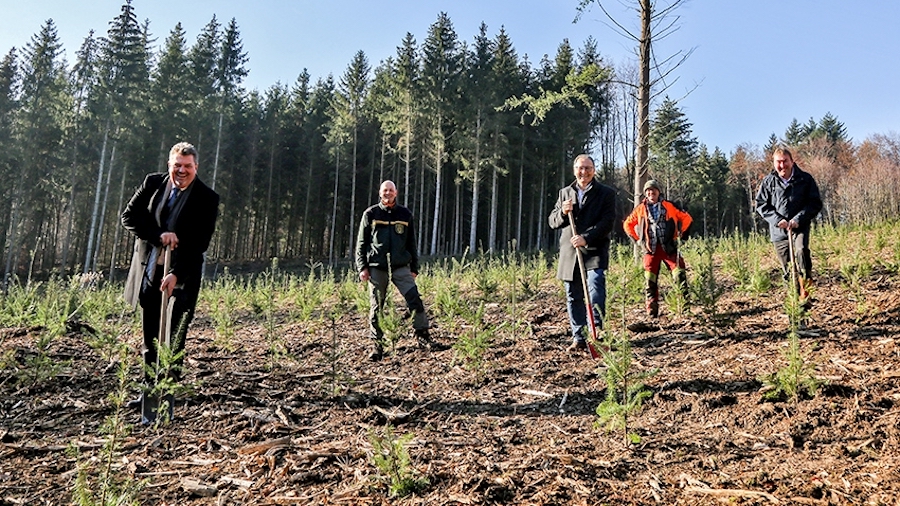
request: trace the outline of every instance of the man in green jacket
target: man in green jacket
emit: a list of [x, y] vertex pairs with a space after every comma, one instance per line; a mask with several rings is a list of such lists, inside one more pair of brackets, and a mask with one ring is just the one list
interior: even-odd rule
[[380, 202], [366, 209], [361, 219], [356, 247], [355, 260], [360, 280], [368, 282], [370, 299], [370, 312], [369, 316], [371, 336], [375, 343], [369, 360], [378, 361], [383, 357], [383, 334], [379, 322], [389, 282], [393, 282], [405, 299], [408, 307], [413, 316], [413, 327], [420, 342], [430, 346], [431, 342], [428, 332], [429, 322], [415, 280], [419, 270], [418, 254], [412, 223], [412, 212], [396, 202], [397, 190], [394, 182], [387, 180], [381, 184], [379, 192]]

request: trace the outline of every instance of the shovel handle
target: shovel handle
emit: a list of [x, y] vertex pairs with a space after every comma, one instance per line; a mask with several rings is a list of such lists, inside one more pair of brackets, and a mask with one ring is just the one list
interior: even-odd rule
[[[161, 297], [161, 304], [159, 332], [158, 339], [160, 344], [170, 345], [170, 335], [168, 311], [169, 294], [163, 289]], [[167, 245], [164, 250], [163, 277], [169, 272], [171, 265], [171, 248]]]
[[[586, 277], [586, 270], [581, 249], [575, 246], [576, 255], [579, 268], [587, 316], [591, 331], [592, 340], [588, 340], [588, 345], [592, 358], [597, 359], [599, 355], [594, 346], [592, 341], [597, 341], [598, 339], [596, 330], [596, 326], [593, 314], [593, 309], [590, 303], [590, 299]], [[573, 237], [578, 236], [572, 212], [567, 213]]]

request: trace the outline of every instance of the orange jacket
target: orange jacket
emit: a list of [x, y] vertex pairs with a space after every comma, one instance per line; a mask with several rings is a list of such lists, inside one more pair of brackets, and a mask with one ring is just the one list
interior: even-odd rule
[[[664, 228], [663, 237], [657, 239], [659, 244], [670, 254], [674, 253], [676, 247], [675, 239], [683, 237], [692, 222], [692, 217], [686, 212], [679, 209], [673, 204], [666, 200], [660, 200], [665, 212]], [[639, 204], [625, 220], [623, 224], [624, 231], [634, 240], [640, 242], [647, 253], [651, 253], [649, 237], [651, 222], [646, 199]]]

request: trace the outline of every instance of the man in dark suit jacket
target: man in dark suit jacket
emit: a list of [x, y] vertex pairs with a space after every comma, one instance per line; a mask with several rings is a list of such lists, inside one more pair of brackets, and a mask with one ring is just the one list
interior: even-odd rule
[[[575, 180], [572, 184], [561, 189], [555, 206], [549, 217], [549, 226], [554, 229], [562, 229], [560, 240], [560, 254], [557, 278], [564, 281], [573, 342], [568, 351], [582, 351], [587, 349], [585, 337], [589, 333], [584, 293], [575, 248], [581, 249], [585, 266], [588, 290], [596, 324], [601, 327], [606, 303], [605, 273], [609, 264], [610, 235], [615, 219], [615, 191], [595, 180], [595, 168], [592, 158], [584, 153], [575, 158], [573, 165]], [[573, 214], [577, 235], [573, 233], [568, 216], [569, 212]]]
[[[197, 149], [192, 145], [182, 141], [171, 148], [168, 161], [168, 173], [148, 174], [131, 198], [122, 215], [122, 225], [136, 236], [135, 246], [125, 290], [126, 300], [135, 307], [139, 302], [142, 308], [143, 356], [144, 364], [154, 367], [157, 360], [156, 340], [159, 334], [162, 297], [163, 291], [175, 299], [171, 319], [173, 354], [183, 350], [187, 327], [192, 319], [199, 292], [205, 253], [213, 235], [218, 211], [219, 195], [197, 178]], [[171, 259], [169, 271], [163, 273], [165, 248], [171, 248]]]

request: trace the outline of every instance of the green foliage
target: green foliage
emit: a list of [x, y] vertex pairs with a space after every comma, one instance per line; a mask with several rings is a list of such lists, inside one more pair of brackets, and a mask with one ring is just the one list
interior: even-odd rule
[[664, 291], [662, 296], [665, 303], [674, 315], [681, 317], [686, 312], [688, 305], [688, 301], [683, 292], [673, 287], [672, 288]]
[[498, 290], [501, 285], [491, 268], [482, 268], [480, 269], [476, 269], [475, 281], [475, 286], [481, 294], [481, 300], [487, 302], [495, 300]]
[[[184, 349], [182, 345], [187, 335], [188, 322], [186, 313], [171, 332], [170, 344], [160, 343], [158, 339], [153, 340], [157, 348], [158, 364], [143, 364], [145, 375], [153, 379], [153, 384], [145, 386], [143, 396], [160, 399], [157, 411], [158, 415], [154, 423], [155, 429], [162, 425], [167, 425], [172, 421], [167, 417], [171, 408], [165, 399], [191, 392], [193, 387], [180, 382], [181, 372], [181, 363], [184, 357]], [[176, 352], [176, 348], [181, 350]]]
[[8, 288], [5, 297], [0, 298], [0, 326], [7, 327], [40, 327], [45, 328], [51, 339], [60, 336], [65, 332], [66, 322], [70, 313], [76, 309], [78, 302], [78, 286], [74, 281], [67, 286], [60, 278], [54, 278], [47, 282], [12, 283]]
[[85, 342], [104, 359], [112, 363], [120, 357], [124, 350], [127, 350], [128, 346], [124, 337], [130, 333], [129, 324], [120, 319], [113, 322], [107, 323], [97, 328], [93, 332], [84, 335]]
[[746, 237], [741, 234], [735, 233], [720, 239], [717, 251], [722, 259], [722, 270], [733, 279], [738, 289], [755, 297], [759, 296], [767, 292], [771, 287], [771, 280], [767, 270], [763, 268], [761, 261], [769, 252], [771, 245], [761, 243], [761, 236], [756, 235], [751, 238]]
[[643, 288], [644, 272], [640, 263], [635, 261], [632, 245], [615, 244], [611, 247], [610, 258], [610, 267], [606, 273], [607, 281], [607, 327], [617, 321], [619, 328], [625, 328], [628, 317], [628, 307], [643, 304]]
[[862, 257], [855, 257], [856, 262], [851, 262], [841, 263], [839, 271], [844, 283], [851, 291], [856, 304], [857, 321], [868, 314], [870, 310], [867, 300], [863, 282], [867, 278], [873, 273], [873, 267], [872, 263]]
[[785, 353], [786, 365], [774, 373], [766, 376], [762, 380], [767, 387], [764, 397], [769, 400], [783, 400], [788, 399], [796, 403], [802, 394], [814, 397], [819, 387], [823, 385], [824, 381], [817, 378], [815, 374], [816, 364], [806, 361], [801, 352], [798, 333], [792, 330], [788, 336], [788, 347]]
[[410, 433], [397, 437], [394, 433], [392, 427], [389, 425], [385, 427], [383, 435], [377, 434], [374, 429], [369, 432], [369, 440], [373, 447], [372, 462], [379, 474], [380, 481], [387, 484], [390, 497], [405, 497], [425, 489], [430, 483], [427, 477], [422, 476], [413, 466], [410, 457], [408, 447], [414, 436]]
[[[328, 283], [328, 287], [325, 281], [317, 278], [316, 270], [323, 268], [321, 263], [308, 264], [309, 272], [306, 278], [292, 278], [289, 288], [289, 292], [294, 304], [293, 318], [302, 322], [307, 322], [311, 321], [313, 316], [320, 310], [325, 300], [327, 294], [331, 292], [330, 288], [333, 286], [333, 282]], [[320, 317], [324, 315], [319, 312]]]
[[458, 284], [451, 282], [446, 277], [447, 281], [436, 285], [433, 290], [433, 301], [432, 310], [442, 326], [447, 328], [454, 332], [457, 330], [459, 318], [471, 314], [471, 309], [470, 302], [463, 297]]
[[900, 272], [900, 240], [894, 243], [891, 257], [885, 263], [885, 267], [892, 272], [896, 274]]
[[441, 326], [455, 333], [459, 330], [459, 319], [472, 320], [476, 311], [472, 308], [478, 306], [467, 295], [464, 283], [469, 272], [474, 270], [474, 264], [465, 257], [459, 259], [451, 258], [429, 268], [429, 274], [421, 280], [417, 280], [422, 293], [431, 294], [433, 301], [431, 309]]
[[652, 120], [648, 142], [651, 169], [656, 179], [660, 180], [668, 199], [683, 198], [692, 193], [703, 195], [703, 191], [691, 187], [705, 183], [712, 184], [711, 178], [693, 177], [693, 172], [699, 168], [701, 164], [696, 164], [698, 151], [698, 140], [692, 135], [690, 123], [675, 101], [666, 96], [662, 102], [656, 109]]
[[253, 313], [258, 316], [262, 316], [265, 318], [271, 318], [275, 310], [278, 293], [276, 289], [279, 288], [280, 274], [277, 267], [277, 259], [273, 259], [272, 267], [261, 274], [252, 279], [251, 283], [250, 298], [250, 306]]
[[217, 279], [212, 286], [201, 292], [201, 297], [206, 303], [215, 331], [216, 337], [214, 341], [216, 345], [228, 351], [235, 351], [238, 347], [234, 341], [234, 337], [237, 325], [237, 312], [242, 300], [247, 300], [248, 292], [226, 268], [223, 275]]
[[100, 275], [90, 274], [64, 278], [55, 276], [44, 282], [12, 283], [8, 287], [6, 296], [0, 298], [0, 326], [27, 328], [34, 337], [34, 353], [25, 355], [18, 364], [13, 353], [7, 353], [4, 358], [4, 368], [16, 368], [15, 376], [19, 382], [33, 385], [53, 378], [69, 365], [69, 361], [60, 361], [50, 356], [50, 350], [55, 340], [71, 330], [83, 333], [86, 341], [100, 353], [103, 358], [110, 359], [116, 350], [118, 336], [125, 330], [107, 331], [109, 320], [121, 322], [125, 306], [121, 296], [121, 287], [109, 284], [102, 285]]
[[483, 301], [476, 312], [468, 314], [467, 324], [458, 336], [453, 348], [458, 359], [462, 360], [466, 368], [475, 372], [480, 376], [484, 371], [486, 365], [485, 354], [489, 350], [494, 338], [500, 327], [489, 325], [484, 322], [484, 315], [485, 309]]
[[634, 437], [628, 433], [628, 418], [630, 414], [641, 409], [643, 401], [651, 396], [652, 392], [646, 389], [643, 382], [658, 373], [656, 369], [645, 371], [635, 371], [633, 367], [633, 355], [627, 333], [614, 333], [607, 331], [603, 349], [603, 362], [607, 370], [603, 373], [606, 384], [606, 399], [594, 410], [598, 418], [594, 425], [609, 432], [622, 429], [626, 443], [633, 441]]
[[54, 337], [48, 333], [40, 333], [35, 338], [35, 345], [36, 353], [27, 355], [22, 366], [18, 370], [16, 376], [19, 383], [33, 386], [56, 377], [60, 372], [69, 366], [72, 360], [68, 360], [60, 362], [51, 357], [49, 353], [49, 348], [54, 339]]
[[384, 343], [388, 345], [392, 351], [396, 349], [396, 344], [403, 336], [408, 334], [412, 327], [412, 319], [401, 314], [398, 310], [391, 293], [386, 294], [384, 303], [381, 310], [376, 315], [379, 323], [379, 327], [383, 333]]
[[270, 369], [277, 367], [284, 358], [290, 358], [285, 343], [277, 313], [280, 295], [286, 292], [285, 276], [280, 271], [278, 265], [278, 258], [273, 258], [269, 269], [255, 278], [251, 295], [251, 308], [256, 315], [261, 316], [265, 339], [268, 344], [269, 360]]
[[609, 78], [611, 70], [595, 64], [589, 64], [581, 69], [571, 69], [565, 79], [565, 84], [559, 91], [541, 88], [539, 93], [535, 96], [529, 95], [509, 98], [498, 110], [511, 110], [525, 108], [522, 117], [530, 114], [533, 118], [531, 126], [540, 125], [554, 108], [562, 107], [571, 108], [576, 102], [590, 108], [591, 102], [587, 90], [591, 87], [601, 83]]
[[343, 389], [345, 384], [352, 381], [352, 378], [347, 375], [342, 365], [342, 359], [345, 355], [345, 351], [341, 345], [342, 343], [338, 333], [338, 327], [333, 316], [330, 323], [331, 335], [328, 348], [323, 354], [325, 370], [325, 377], [326, 381], [323, 385], [327, 385], [329, 391], [329, 395], [339, 395]]
[[343, 315], [354, 309], [359, 314], [368, 315], [370, 305], [367, 284], [361, 283], [356, 273], [348, 270], [345, 275], [343, 280], [337, 283], [337, 291], [338, 299], [337, 304], [332, 307], [332, 313], [335, 315]]
[[522, 259], [521, 266], [517, 266], [514, 271], [516, 273], [520, 291], [523, 300], [529, 300], [537, 295], [542, 280], [552, 277], [550, 267], [551, 263], [547, 261], [546, 252], [540, 251], [538, 253]]
[[784, 289], [786, 294], [784, 306], [789, 318], [788, 348], [785, 353], [787, 364], [774, 373], [763, 377], [762, 381], [766, 387], [765, 398], [771, 400], [781, 400], [788, 399], [796, 403], [804, 392], [812, 398], [823, 382], [815, 376], [816, 364], [806, 361], [801, 352], [799, 338], [799, 330], [803, 323], [806, 313], [806, 309], [801, 302], [797, 288], [796, 272], [792, 272], [791, 278], [785, 282]]
[[125, 422], [126, 415], [125, 404], [129, 390], [128, 376], [130, 367], [129, 359], [130, 353], [126, 346], [121, 346], [118, 357], [120, 365], [117, 371], [117, 380], [116, 389], [110, 394], [109, 399], [113, 412], [104, 422], [100, 429], [104, 442], [99, 459], [81, 459], [77, 445], [73, 442], [66, 451], [76, 460], [76, 476], [72, 491], [72, 502], [78, 506], [122, 506], [139, 504], [138, 495], [145, 485], [144, 481], [135, 481], [120, 473], [118, 467], [123, 441], [131, 431], [131, 426]]
[[693, 267], [693, 277], [689, 281], [691, 297], [696, 304], [700, 306], [708, 321], [713, 321], [717, 315], [717, 307], [719, 300], [725, 291], [725, 286], [717, 279], [713, 255], [716, 248], [716, 241], [712, 239], [704, 239], [702, 240], [693, 240], [686, 243], [684, 248], [686, 257], [691, 254], [691, 263]]

